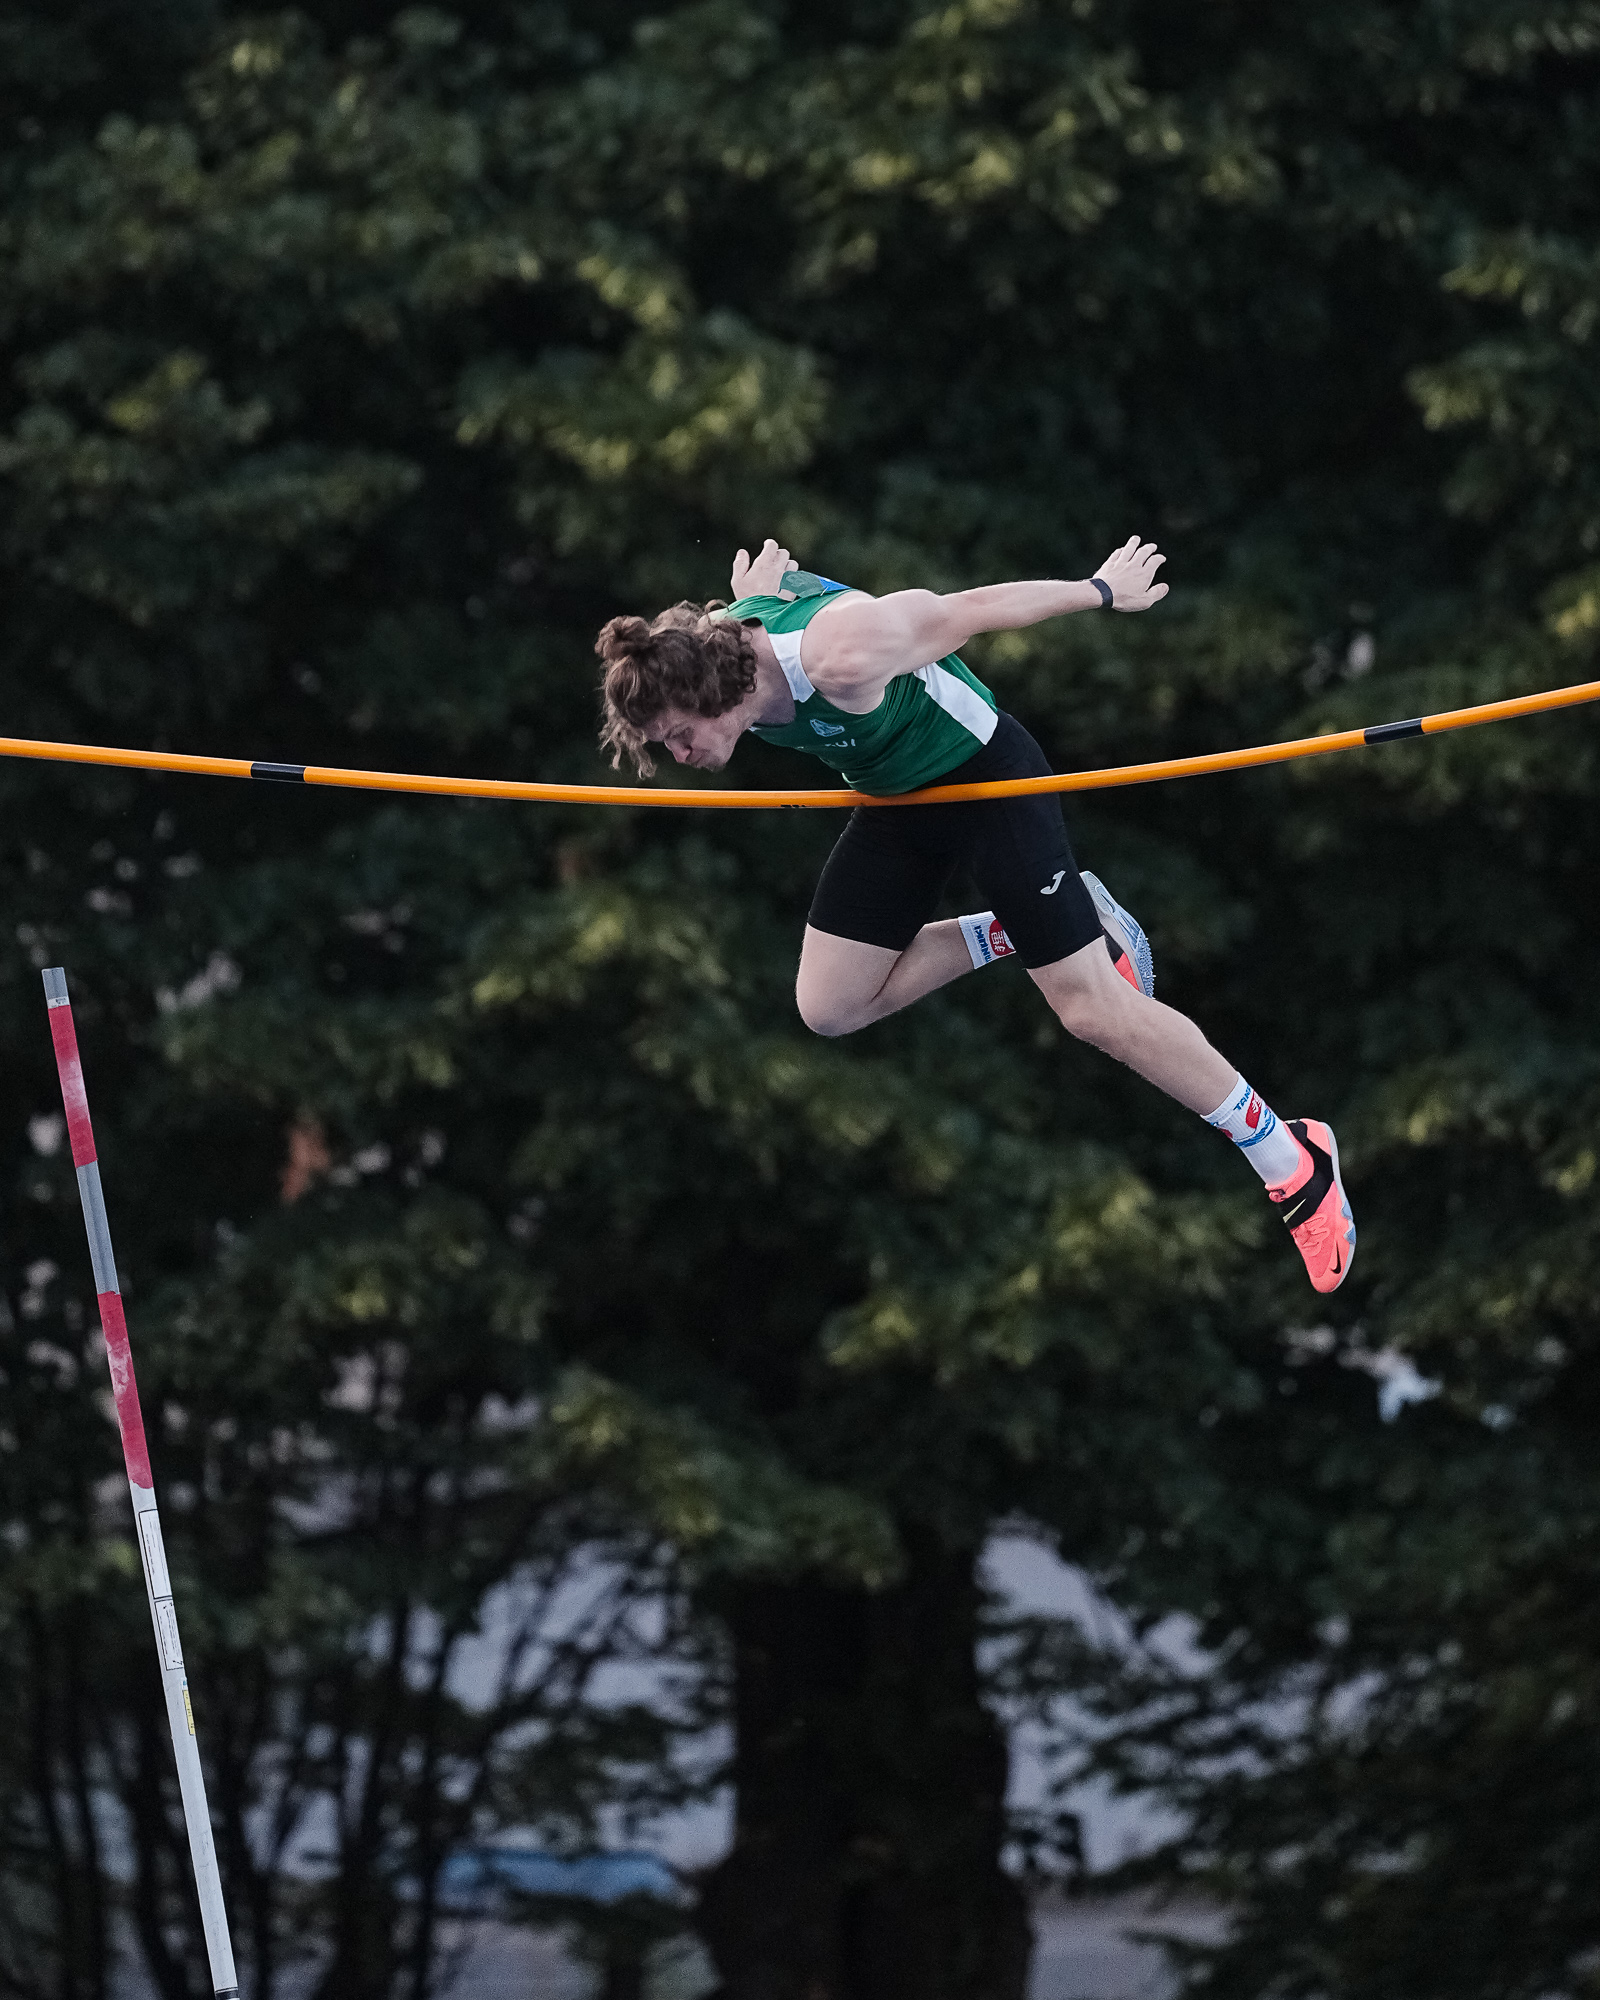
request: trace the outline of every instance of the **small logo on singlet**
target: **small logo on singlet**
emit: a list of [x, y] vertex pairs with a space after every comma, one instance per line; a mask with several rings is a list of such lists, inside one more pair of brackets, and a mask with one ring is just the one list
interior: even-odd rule
[[814, 732], [822, 737], [837, 737], [845, 734], [846, 725], [835, 725], [820, 719], [812, 719], [810, 725]]

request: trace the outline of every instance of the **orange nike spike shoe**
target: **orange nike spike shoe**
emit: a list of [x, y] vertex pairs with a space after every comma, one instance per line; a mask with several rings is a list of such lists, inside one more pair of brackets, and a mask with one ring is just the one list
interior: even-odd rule
[[1285, 1126], [1298, 1142], [1302, 1153], [1302, 1170], [1286, 1185], [1268, 1190], [1305, 1263], [1314, 1288], [1321, 1293], [1331, 1293], [1344, 1281], [1353, 1260], [1356, 1236], [1350, 1204], [1340, 1176], [1337, 1141], [1329, 1125], [1315, 1120], [1288, 1120]]

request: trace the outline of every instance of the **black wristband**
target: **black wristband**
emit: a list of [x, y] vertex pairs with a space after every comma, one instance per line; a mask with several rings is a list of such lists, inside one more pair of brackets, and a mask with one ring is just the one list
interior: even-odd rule
[[1111, 586], [1104, 580], [1096, 576], [1088, 579], [1101, 597], [1102, 608], [1112, 608], [1113, 602], [1113, 592]]

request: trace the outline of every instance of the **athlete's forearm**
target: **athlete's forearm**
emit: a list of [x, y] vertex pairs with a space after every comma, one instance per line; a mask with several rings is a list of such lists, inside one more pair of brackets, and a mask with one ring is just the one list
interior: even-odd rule
[[1061, 615], [1102, 608], [1103, 598], [1090, 581], [1029, 580], [983, 586], [947, 595], [939, 599], [954, 642], [944, 650], [954, 651], [976, 634], [1023, 628]]
[[977, 633], [1022, 628], [1074, 611], [1097, 609], [1108, 602], [1118, 611], [1135, 612], [1147, 609], [1167, 594], [1167, 586], [1154, 580], [1165, 559], [1153, 543], [1141, 543], [1136, 535], [1102, 562], [1092, 581], [1025, 581], [987, 586], [952, 594], [937, 601], [947, 609], [951, 633], [960, 632], [950, 651]]
[[978, 633], [1021, 628], [1072, 612], [1100, 608], [1108, 599], [1117, 611], [1140, 611], [1159, 601], [1168, 591], [1154, 576], [1164, 560], [1155, 546], [1132, 538], [1101, 565], [1094, 581], [1039, 580], [997, 584], [942, 595], [926, 590], [900, 591], [880, 599], [846, 598], [819, 623], [811, 673], [815, 686], [847, 707], [870, 707], [889, 679], [956, 652]]

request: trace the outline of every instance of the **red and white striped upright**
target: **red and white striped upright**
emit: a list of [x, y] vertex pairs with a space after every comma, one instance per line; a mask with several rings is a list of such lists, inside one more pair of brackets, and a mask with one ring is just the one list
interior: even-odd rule
[[84, 1216], [144, 1574], [150, 1606], [213, 1985], [218, 2000], [237, 2000], [238, 1986], [196, 1736], [123, 1307], [113, 1255], [74, 1023], [63, 968], [42, 972], [70, 1142]]

